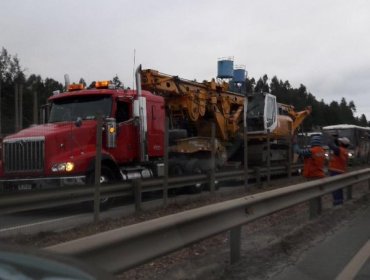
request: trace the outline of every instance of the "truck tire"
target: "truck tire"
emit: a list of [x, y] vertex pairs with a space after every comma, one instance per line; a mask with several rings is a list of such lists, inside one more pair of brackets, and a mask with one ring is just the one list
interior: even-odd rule
[[169, 172], [170, 175], [175, 177], [184, 175], [184, 172], [183, 167], [179, 164], [175, 164], [171, 166], [170, 165]]
[[[198, 159], [192, 159], [188, 161], [186, 165], [186, 170], [188, 174], [194, 174], [196, 175], [204, 173], [202, 168]], [[205, 186], [205, 185], [201, 183], [198, 183], [187, 188], [190, 193], [201, 193], [203, 190]]]
[[[102, 186], [107, 184], [112, 183], [115, 181], [115, 177], [113, 172], [110, 168], [106, 166], [102, 166], [101, 170], [100, 183]], [[111, 205], [113, 201], [113, 199], [108, 197], [101, 197], [100, 202], [100, 210], [104, 210], [108, 209]], [[89, 173], [86, 180], [87, 184], [91, 186], [94, 185], [95, 179], [95, 173], [94, 171]], [[94, 203], [92, 203], [92, 208], [94, 205]]]

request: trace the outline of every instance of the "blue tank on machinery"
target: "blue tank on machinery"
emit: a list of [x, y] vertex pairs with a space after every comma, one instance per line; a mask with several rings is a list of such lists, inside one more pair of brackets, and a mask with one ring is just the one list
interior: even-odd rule
[[238, 83], [244, 83], [247, 76], [247, 73], [245, 69], [245, 66], [236, 66], [234, 70], [233, 71], [233, 82]]
[[228, 57], [230, 58], [220, 58], [218, 61], [218, 73], [217, 78], [225, 79], [229, 79], [233, 78], [234, 72], [234, 62], [232, 57]]

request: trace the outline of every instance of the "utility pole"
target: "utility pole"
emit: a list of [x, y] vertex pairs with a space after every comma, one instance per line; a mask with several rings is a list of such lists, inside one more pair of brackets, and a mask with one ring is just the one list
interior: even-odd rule
[[0, 71], [0, 138], [2, 135], [2, 112], [1, 114], [2, 110], [2, 75]]
[[23, 85], [21, 84], [17, 84], [16, 82], [15, 87], [15, 93], [14, 91], [15, 99], [15, 131], [17, 132], [22, 129], [23, 125]]
[[15, 90], [14, 94], [15, 100], [15, 132], [18, 132], [19, 130], [19, 109], [18, 92], [18, 85], [19, 84], [15, 83]]
[[38, 123], [38, 98], [37, 93], [34, 89], [33, 87], [33, 123], [36, 124]]
[[19, 129], [20, 131], [23, 127], [23, 84], [19, 84]]

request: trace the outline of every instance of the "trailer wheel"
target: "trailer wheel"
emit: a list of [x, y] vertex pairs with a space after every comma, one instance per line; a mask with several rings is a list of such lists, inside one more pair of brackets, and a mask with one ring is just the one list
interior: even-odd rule
[[[189, 174], [193, 174], [195, 175], [202, 174], [203, 172], [200, 163], [198, 159], [191, 159], [186, 165], [186, 169]], [[188, 189], [190, 193], [201, 193], [205, 187], [203, 183], [196, 183], [196, 184], [189, 187]]]
[[181, 165], [179, 164], [174, 164], [174, 165], [170, 167], [169, 172], [170, 175], [173, 176], [182, 176], [184, 173], [184, 171]]
[[[100, 183], [102, 186], [106, 185], [115, 181], [115, 177], [114, 174], [110, 168], [106, 166], [102, 166], [101, 170]], [[101, 197], [100, 202], [100, 210], [104, 210], [108, 209], [111, 205], [113, 201], [113, 199], [108, 197]], [[95, 179], [95, 172], [93, 171], [88, 174], [86, 183], [91, 186], [94, 185]], [[92, 204], [92, 208], [93, 206], [95, 204]]]
[[[173, 163], [173, 164], [169, 166], [169, 175], [172, 177], [176, 177], [183, 176], [184, 174], [184, 170], [181, 164], [179, 163]], [[167, 192], [171, 195], [176, 195], [182, 192], [181, 191], [179, 188], [172, 188]]]
[[[197, 183], [191, 187], [190, 190], [193, 193], [201, 193], [205, 187], [205, 184], [201, 183]], [[192, 172], [192, 174], [202, 174], [203, 172], [203, 171], [198, 164], [196, 164], [193, 169]]]

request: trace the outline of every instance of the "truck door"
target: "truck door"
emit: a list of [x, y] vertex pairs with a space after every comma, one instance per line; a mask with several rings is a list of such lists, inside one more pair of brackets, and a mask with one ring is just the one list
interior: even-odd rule
[[117, 144], [115, 157], [120, 163], [124, 162], [128, 162], [137, 159], [138, 155], [137, 136], [138, 138], [137, 130], [132, 116], [133, 112], [132, 105], [133, 103], [129, 100], [118, 100], [116, 106], [116, 111], [117, 133]]
[[163, 103], [150, 100], [147, 105], [147, 121], [148, 125], [147, 136], [147, 149], [149, 157], [163, 157], [164, 151], [164, 131], [165, 115]]

